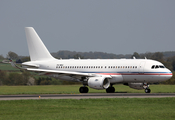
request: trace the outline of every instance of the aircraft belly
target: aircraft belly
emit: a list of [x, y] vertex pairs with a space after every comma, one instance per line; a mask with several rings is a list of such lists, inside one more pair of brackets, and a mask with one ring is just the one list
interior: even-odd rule
[[113, 78], [110, 79], [110, 83], [122, 83], [123, 81], [123, 76], [121, 75], [114, 75], [110, 76]]
[[156, 75], [149, 75], [143, 74], [139, 74], [137, 75], [123, 75], [124, 82], [144, 82], [153, 83], [160, 82], [166, 80], [166, 76], [162, 77], [164, 76]]
[[124, 82], [136, 82], [140, 81], [139, 77], [137, 76], [139, 75], [123, 75]]
[[149, 76], [145, 75], [137, 74], [139, 75], [123, 75], [124, 81], [125, 82], [150, 82], [151, 80]]

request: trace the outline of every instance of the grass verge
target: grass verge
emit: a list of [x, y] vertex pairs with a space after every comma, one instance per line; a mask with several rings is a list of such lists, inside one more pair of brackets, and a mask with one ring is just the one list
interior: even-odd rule
[[[0, 95], [19, 94], [78, 94], [79, 92], [79, 87], [82, 85], [46, 85], [44, 86], [41, 85], [37, 86], [0, 86]], [[175, 85], [150, 85], [151, 91], [151, 93], [175, 93]], [[144, 93], [144, 90], [139, 90], [133, 89], [127, 86], [121, 85], [115, 85], [116, 92], [136, 93]], [[103, 90], [97, 90], [89, 88], [89, 93], [104, 93], [107, 91]]]
[[35, 120], [41, 119], [45, 120], [49, 119], [52, 120], [56, 119], [65, 120], [69, 119], [70, 120], [75, 120], [73, 119], [80, 120], [90, 120], [88, 119], [95, 120], [101, 120], [105, 119], [114, 120], [118, 119], [123, 120], [129, 119], [132, 120], [144, 120], [144, 119], [148, 120], [153, 120], [157, 119], [162, 120], [166, 119], [170, 120], [175, 118], [175, 109], [174, 111], [175, 105], [175, 98], [146, 98], [142, 99], [136, 98], [116, 98], [112, 99], [82, 99], [78, 100], [72, 99], [61, 100], [63, 99], [57, 100], [50, 100], [46, 99], [36, 100], [22, 100], [4, 101], [0, 101], [0, 119], [26, 120], [30, 119]]
[[4, 63], [0, 63], [0, 70], [12, 71], [16, 71], [19, 72], [20, 70], [11, 66], [11, 64]]

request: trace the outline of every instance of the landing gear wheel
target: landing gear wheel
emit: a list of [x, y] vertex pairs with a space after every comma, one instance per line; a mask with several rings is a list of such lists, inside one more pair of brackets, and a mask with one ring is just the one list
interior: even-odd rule
[[79, 90], [80, 93], [88, 93], [89, 90], [88, 87], [80, 87]]
[[150, 89], [146, 88], [145, 91], [145, 93], [150, 93], [152, 91]]
[[107, 93], [114, 93], [115, 92], [115, 88], [113, 87], [108, 87], [106, 90]]

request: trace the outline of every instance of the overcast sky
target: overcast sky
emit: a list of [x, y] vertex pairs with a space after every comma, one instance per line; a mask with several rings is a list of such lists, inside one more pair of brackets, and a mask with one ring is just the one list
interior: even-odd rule
[[67, 50], [81, 52], [95, 51], [119, 54], [133, 54], [133, 52], [143, 53], [150, 52], [175, 51], [175, 0], [101, 0], [31, 0], [0, 0], [0, 53], [6, 57], [6, 55], [10, 50], [20, 55], [29, 55], [27, 45], [25, 34], [24, 27], [34, 27], [34, 28], [50, 52], [56, 52], [60, 50]]

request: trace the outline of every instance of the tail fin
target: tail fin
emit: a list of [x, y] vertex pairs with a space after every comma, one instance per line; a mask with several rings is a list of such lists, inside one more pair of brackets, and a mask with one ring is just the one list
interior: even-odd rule
[[51, 55], [40, 38], [36, 32], [33, 27], [27, 27], [25, 28], [27, 43], [28, 43], [28, 47], [31, 61], [43, 60], [48, 59], [53, 59], [52, 55]]

